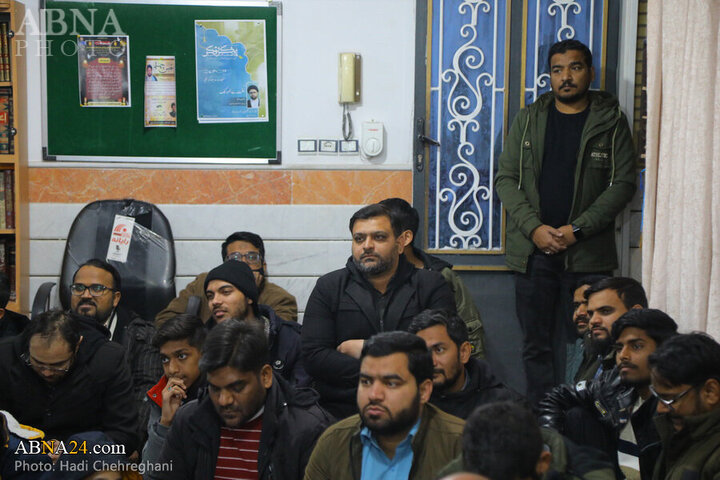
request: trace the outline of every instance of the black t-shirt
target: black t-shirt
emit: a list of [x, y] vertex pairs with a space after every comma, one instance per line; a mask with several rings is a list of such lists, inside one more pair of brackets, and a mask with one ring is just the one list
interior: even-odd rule
[[589, 113], [589, 106], [582, 112], [575, 114], [565, 114], [558, 111], [553, 101], [550, 107], [547, 120], [542, 167], [539, 184], [541, 219], [543, 223], [556, 228], [567, 224], [573, 200], [574, 180], [575, 170], [583, 128]]

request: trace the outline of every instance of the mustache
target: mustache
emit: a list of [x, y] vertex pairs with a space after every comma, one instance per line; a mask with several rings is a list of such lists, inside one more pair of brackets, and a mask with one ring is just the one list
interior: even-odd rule
[[82, 299], [78, 304], [78, 306], [87, 305], [89, 305], [96, 306], [95, 302], [91, 299]]
[[445, 375], [445, 373], [443, 369], [434, 369], [433, 372], [435, 374], [440, 374]]
[[562, 83], [560, 87], [561, 89], [567, 87], [578, 87], [570, 81], [566, 81]]
[[375, 401], [370, 401], [370, 403], [363, 408], [363, 412], [367, 411], [369, 408], [374, 407], [378, 407], [384, 410], [389, 413], [389, 412], [388, 408], [383, 405], [379, 402]]
[[622, 362], [617, 366], [621, 369], [624, 368], [630, 368], [635, 369], [639, 368], [636, 365], [629, 362]]

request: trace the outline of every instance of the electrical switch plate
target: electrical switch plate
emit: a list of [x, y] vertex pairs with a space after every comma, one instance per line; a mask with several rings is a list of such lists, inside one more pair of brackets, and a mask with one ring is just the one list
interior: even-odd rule
[[317, 141], [313, 139], [298, 139], [298, 153], [317, 153]]
[[363, 154], [368, 157], [374, 157], [380, 154], [384, 147], [384, 127], [382, 122], [363, 122], [361, 140], [361, 149]]
[[358, 144], [358, 140], [340, 140], [339, 145], [339, 152], [342, 154], [357, 154], [359, 150]]
[[338, 150], [338, 140], [329, 140], [319, 139], [319, 149], [320, 153], [337, 154]]

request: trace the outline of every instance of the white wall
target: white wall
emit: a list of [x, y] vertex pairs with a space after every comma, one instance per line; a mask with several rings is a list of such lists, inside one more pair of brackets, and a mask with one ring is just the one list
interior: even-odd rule
[[[412, 123], [413, 112], [415, 0], [285, 0], [283, 4], [282, 31], [281, 127], [283, 162], [282, 168], [379, 168], [410, 169], [412, 153]], [[337, 101], [337, 54], [345, 51], [361, 53], [363, 70], [361, 103], [351, 108], [357, 138], [363, 121], [375, 120], [384, 122], [386, 131], [386, 150], [372, 164], [356, 156], [297, 155], [298, 138], [342, 139], [341, 108]], [[38, 38], [30, 38], [28, 52], [28, 143], [30, 166], [57, 167], [83, 164], [42, 162], [41, 87], [41, 59], [38, 55]], [[39, 18], [39, 0], [23, 0], [35, 20]], [[129, 3], [164, 3], [151, 1], [125, 0]], [[135, 163], [129, 167], [144, 167]]]
[[[233, 231], [250, 230], [260, 234], [264, 238], [270, 280], [286, 289], [297, 298], [301, 319], [308, 298], [319, 276], [344, 266], [351, 250], [350, 235], [347, 228], [349, 217], [361, 206], [279, 205], [159, 205], [172, 226], [176, 253], [176, 283], [178, 291], [186, 286], [198, 273], [210, 270], [221, 262], [220, 247], [223, 240]], [[45, 281], [57, 282], [68, 232], [72, 222], [84, 204], [66, 204], [38, 203], [30, 205], [30, 299], [34, 298], [37, 288]], [[322, 229], [307, 227], [318, 226], [318, 218], [322, 219]], [[59, 305], [55, 289], [53, 303]]]

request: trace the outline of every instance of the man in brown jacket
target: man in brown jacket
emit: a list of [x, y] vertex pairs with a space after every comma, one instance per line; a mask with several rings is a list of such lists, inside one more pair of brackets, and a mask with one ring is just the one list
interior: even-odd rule
[[[242, 231], [231, 234], [221, 246], [222, 261], [237, 260], [247, 263], [253, 271], [259, 291], [258, 303], [270, 306], [277, 315], [284, 320], [291, 321], [297, 321], [297, 303], [295, 297], [281, 287], [268, 281], [266, 277], [265, 247], [262, 238], [255, 233]], [[207, 277], [207, 271], [197, 276], [165, 309], [158, 313], [155, 320], [158, 326], [178, 314], [185, 313], [190, 297], [195, 296], [200, 297], [200, 310], [197, 316], [205, 322], [209, 319], [211, 313], [205, 298], [204, 284]]]
[[361, 354], [360, 376], [357, 395], [357, 402], [360, 413], [347, 418], [328, 428], [319, 439], [305, 471], [305, 480], [328, 480], [347, 479], [368, 480], [382, 478], [411, 478], [415, 480], [433, 480], [442, 468], [461, 452], [464, 421], [448, 414], [428, 403], [433, 387], [433, 360], [424, 340], [417, 336], [401, 330], [376, 334], [365, 342]]

